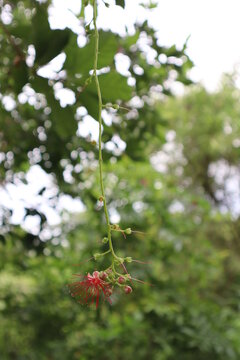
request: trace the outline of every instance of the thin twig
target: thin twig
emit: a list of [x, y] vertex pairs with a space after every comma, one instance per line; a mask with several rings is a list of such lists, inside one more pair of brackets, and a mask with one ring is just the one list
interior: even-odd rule
[[16, 44], [12, 36], [6, 27], [3, 23], [4, 22], [0, 21], [0, 25], [3, 31], [6, 35], [10, 43], [10, 44], [14, 50], [20, 58], [21, 60], [25, 60], [25, 56], [23, 52], [20, 47]]

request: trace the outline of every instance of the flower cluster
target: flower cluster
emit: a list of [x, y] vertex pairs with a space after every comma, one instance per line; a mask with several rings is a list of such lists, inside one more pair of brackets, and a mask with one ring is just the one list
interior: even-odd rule
[[80, 277], [80, 280], [72, 283], [68, 285], [70, 289], [70, 292], [72, 296], [77, 298], [79, 303], [84, 304], [93, 304], [96, 300], [96, 308], [98, 307], [99, 301], [101, 294], [103, 294], [104, 298], [108, 300], [110, 304], [111, 302], [110, 297], [112, 293], [112, 287], [110, 283], [105, 281], [100, 277], [100, 273], [98, 271], [94, 271], [92, 275], [89, 273], [85, 276], [80, 275], [76, 274], [75, 276]]
[[130, 279], [129, 275], [121, 275], [115, 278], [114, 274], [110, 268], [102, 272], [94, 271], [92, 275], [89, 273], [85, 276], [77, 274], [73, 275], [81, 279], [68, 285], [70, 292], [72, 296], [77, 298], [78, 302], [82, 304], [90, 305], [96, 302], [96, 308], [98, 308], [99, 300], [101, 296], [111, 304], [112, 302], [110, 297], [113, 291], [114, 285], [118, 285], [119, 287], [123, 287], [126, 295], [132, 292], [132, 287], [125, 284]]

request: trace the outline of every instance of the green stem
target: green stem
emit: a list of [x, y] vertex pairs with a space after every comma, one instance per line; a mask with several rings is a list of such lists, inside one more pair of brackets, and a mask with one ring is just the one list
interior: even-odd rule
[[95, 49], [94, 66], [93, 75], [95, 79], [96, 86], [98, 97], [98, 110], [99, 132], [99, 168], [100, 180], [101, 194], [103, 198], [104, 210], [107, 225], [108, 229], [108, 238], [109, 248], [114, 258], [118, 259], [118, 258], [114, 251], [112, 242], [111, 233], [111, 226], [106, 202], [104, 185], [103, 181], [102, 156], [102, 107], [103, 109], [101, 90], [97, 74], [98, 59], [99, 45], [99, 34], [96, 22], [97, 16], [97, 0], [93, 0], [93, 20], [95, 35]]

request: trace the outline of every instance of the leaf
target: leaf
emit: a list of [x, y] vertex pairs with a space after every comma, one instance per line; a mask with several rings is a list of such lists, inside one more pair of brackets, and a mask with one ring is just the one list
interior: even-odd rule
[[19, 94], [22, 90], [23, 86], [28, 82], [28, 68], [25, 62], [26, 61], [20, 61], [20, 63], [16, 65], [13, 66], [11, 70], [11, 74], [13, 78], [14, 82], [14, 89], [17, 94]]
[[38, 93], [42, 93], [46, 95], [47, 97], [47, 93], [49, 92], [49, 89], [51, 92], [51, 89], [48, 84], [48, 79], [39, 76], [35, 76], [34, 79], [31, 80], [31, 85], [36, 92]]
[[50, 30], [48, 19], [47, 7], [43, 4], [42, 5], [38, 4], [36, 6], [36, 13], [32, 20], [33, 32], [33, 43], [35, 47], [36, 53], [36, 60], [40, 59], [43, 54], [44, 54], [45, 50], [45, 45], [46, 45]]
[[125, 0], [116, 0], [116, 5], [121, 6], [123, 9], [125, 6]]
[[[131, 99], [132, 93], [132, 89], [127, 83], [127, 78], [126, 78], [115, 71], [110, 72], [99, 76], [99, 80], [102, 96], [103, 103], [111, 102], [115, 102], [119, 100], [127, 101]], [[93, 116], [96, 120], [98, 117], [98, 99], [95, 81], [92, 81], [89, 85], [79, 96], [79, 100], [83, 106], [87, 108], [89, 115]]]
[[46, 96], [48, 103], [52, 110], [50, 115], [50, 119], [52, 120], [54, 127], [59, 136], [63, 139], [73, 136], [76, 132], [77, 128], [77, 123], [74, 117], [74, 114], [71, 107], [69, 106], [62, 108], [59, 103], [55, 98], [53, 94], [53, 88], [48, 84], [48, 80], [39, 76], [37, 76], [31, 81], [31, 85], [37, 93], [42, 93]]
[[69, 40], [71, 31], [69, 29], [61, 30], [51, 30], [48, 21], [48, 15], [46, 6], [42, 5], [37, 5], [37, 10], [32, 22], [33, 26], [33, 44], [35, 48], [36, 52], [36, 56], [35, 61], [38, 65], [45, 65], [59, 54], [64, 48], [67, 44]]
[[98, 118], [98, 101], [97, 92], [93, 89], [92, 93], [88, 88], [86, 90], [79, 95], [79, 100], [82, 106], [84, 106], [87, 110], [89, 115], [90, 115], [97, 120]]
[[50, 106], [52, 110], [51, 115], [50, 117], [56, 130], [58, 134], [62, 139], [66, 139], [76, 134], [77, 128], [77, 122], [74, 117], [74, 114], [71, 107], [69, 106], [64, 107], [66, 108], [62, 108], [59, 103], [54, 97], [53, 95], [50, 97], [48, 97], [48, 101]]
[[123, 48], [129, 48], [133, 45], [136, 44], [139, 38], [140, 32], [138, 29], [135, 34], [131, 36], [127, 36], [126, 38], [122, 39], [122, 44]]
[[[74, 75], [77, 74], [88, 75], [90, 70], [93, 68], [95, 48], [95, 40], [94, 35], [91, 35], [90, 41], [85, 47], [79, 48], [76, 43], [77, 38], [74, 34], [71, 39], [68, 45], [65, 50], [67, 57], [65, 62], [64, 67], [69, 73]], [[115, 54], [116, 54], [119, 43], [117, 35], [107, 32], [99, 31], [99, 56], [98, 69], [109, 66], [113, 63]]]
[[117, 100], [121, 100], [126, 101], [130, 100], [130, 99], [132, 95], [132, 89], [127, 83], [127, 78], [121, 75], [116, 71], [112, 71], [108, 73], [100, 76], [99, 77], [99, 81], [101, 89], [103, 99], [107, 102], [109, 101], [114, 102]]

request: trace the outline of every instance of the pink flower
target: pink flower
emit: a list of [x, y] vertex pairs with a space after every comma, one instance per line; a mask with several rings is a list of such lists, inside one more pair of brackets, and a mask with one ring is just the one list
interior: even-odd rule
[[110, 297], [112, 293], [112, 288], [111, 284], [105, 281], [99, 277], [100, 273], [98, 271], [94, 271], [92, 275], [89, 273], [85, 276], [80, 275], [76, 274], [75, 276], [82, 278], [80, 281], [76, 281], [68, 285], [70, 289], [70, 292], [72, 296], [77, 298], [79, 303], [84, 304], [92, 304], [96, 301], [96, 308], [98, 308], [99, 300], [102, 293], [104, 297], [111, 305], [111, 301]]

